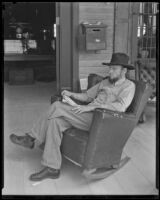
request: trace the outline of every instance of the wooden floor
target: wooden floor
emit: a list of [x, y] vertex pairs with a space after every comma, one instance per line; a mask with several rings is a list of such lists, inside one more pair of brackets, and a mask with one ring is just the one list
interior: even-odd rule
[[147, 120], [145, 124], [140, 124], [135, 128], [124, 149], [123, 156], [127, 155], [132, 158], [126, 165], [114, 174], [106, 179], [95, 181], [89, 181], [82, 176], [80, 167], [75, 165], [64, 158], [63, 159], [61, 174], [60, 178], [55, 180], [51, 179], [45, 180], [41, 182], [35, 183], [28, 180], [29, 175], [40, 170], [43, 166], [40, 165], [42, 152], [38, 149], [30, 150], [12, 144], [9, 139], [9, 135], [14, 132], [21, 135], [25, 132], [29, 131], [33, 124], [37, 119], [49, 106], [50, 96], [56, 92], [56, 86], [54, 82], [46, 83], [39, 82], [33, 85], [23, 86], [12, 86], [5, 83], [4, 90], [4, 187], [2, 193], [4, 195], [50, 195], [66, 195], [70, 194], [83, 195], [113, 195], [122, 194], [126, 195], [135, 194], [144, 194], [148, 195], [153, 194], [157, 194], [158, 192], [155, 188], [155, 154], [156, 150], [155, 145], [156, 144], [155, 139], [156, 128], [155, 121], [155, 107], [146, 107], [146, 114]]

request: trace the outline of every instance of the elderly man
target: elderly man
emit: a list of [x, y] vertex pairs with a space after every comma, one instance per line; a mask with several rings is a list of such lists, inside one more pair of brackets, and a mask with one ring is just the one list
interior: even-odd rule
[[[134, 96], [135, 90], [135, 84], [131, 81], [126, 78], [127, 69], [135, 69], [132, 65], [128, 64], [129, 58], [126, 54], [122, 53], [114, 53], [110, 63], [102, 63], [109, 66], [109, 78], [102, 80], [102, 81], [86, 91], [85, 93], [76, 93], [66, 90], [62, 91], [62, 96], [67, 98], [65, 98], [65, 102], [61, 102], [57, 101], [51, 105], [49, 109], [37, 122], [33, 127], [30, 132], [23, 136], [17, 136], [11, 133], [10, 138], [12, 142], [31, 149], [36, 146], [35, 144], [39, 145], [44, 144], [44, 148], [41, 162], [44, 167], [40, 172], [30, 175], [30, 180], [34, 181], [38, 181], [42, 180], [46, 178], [52, 178], [54, 179], [60, 177], [60, 171], [62, 159], [60, 149], [60, 147], [64, 131], [69, 128], [73, 126], [79, 129], [85, 130], [89, 130], [90, 128], [93, 116], [93, 111], [97, 108], [105, 108], [122, 112], [124, 112], [131, 103]], [[89, 103], [86, 105], [71, 105], [67, 97], [74, 97], [72, 98], [85, 102]]]

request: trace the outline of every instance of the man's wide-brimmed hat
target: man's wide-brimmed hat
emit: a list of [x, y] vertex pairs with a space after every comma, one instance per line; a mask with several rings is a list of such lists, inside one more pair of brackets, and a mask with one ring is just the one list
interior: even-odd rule
[[108, 66], [115, 65], [121, 65], [126, 68], [132, 70], [136, 68], [132, 65], [128, 63], [129, 61], [129, 56], [127, 54], [123, 53], [113, 53], [112, 56], [110, 63], [106, 63], [104, 62], [101, 64], [106, 65], [110, 65]]

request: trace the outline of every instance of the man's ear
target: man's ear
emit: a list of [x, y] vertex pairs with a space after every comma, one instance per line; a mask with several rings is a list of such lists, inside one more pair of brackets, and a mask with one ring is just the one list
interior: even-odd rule
[[123, 68], [123, 73], [126, 74], [127, 72], [127, 68]]

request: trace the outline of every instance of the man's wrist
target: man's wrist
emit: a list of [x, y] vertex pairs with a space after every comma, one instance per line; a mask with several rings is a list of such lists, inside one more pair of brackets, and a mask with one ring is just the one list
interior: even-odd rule
[[107, 105], [104, 106], [104, 104], [101, 104], [97, 105], [91, 105], [94, 109], [99, 108], [103, 108], [101, 109], [107, 108]]
[[75, 98], [72, 92], [70, 93], [70, 97]]
[[101, 103], [100, 108], [104, 109], [108, 109], [108, 105], [106, 104], [102, 104]]

